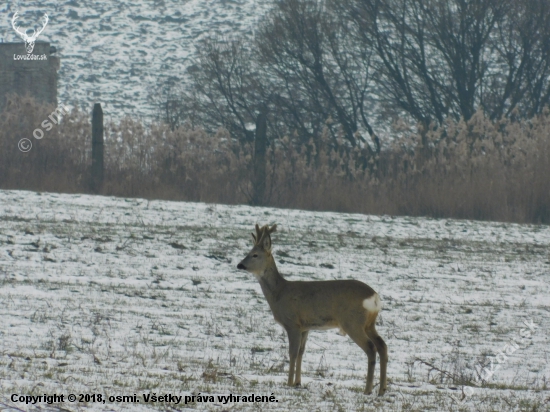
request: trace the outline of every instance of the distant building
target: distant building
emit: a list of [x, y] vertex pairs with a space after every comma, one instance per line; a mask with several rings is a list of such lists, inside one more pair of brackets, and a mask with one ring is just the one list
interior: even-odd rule
[[60, 59], [51, 53], [55, 53], [55, 48], [50, 46], [50, 42], [44, 42], [36, 41], [30, 60], [24, 60], [27, 55], [24, 42], [10, 43], [0, 43], [0, 110], [1, 112], [6, 102], [6, 95], [13, 93], [23, 95], [28, 94], [41, 101], [57, 104], [57, 72], [60, 66]]

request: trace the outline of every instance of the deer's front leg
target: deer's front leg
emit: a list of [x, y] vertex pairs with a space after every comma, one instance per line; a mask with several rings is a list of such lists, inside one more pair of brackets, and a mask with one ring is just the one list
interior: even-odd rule
[[293, 386], [295, 381], [294, 380], [296, 362], [301, 344], [301, 332], [296, 329], [287, 329], [287, 331], [289, 342], [289, 356], [290, 360], [288, 380], [287, 383], [289, 386]]
[[294, 383], [296, 386], [301, 385], [301, 367], [302, 359], [305, 349], [305, 347], [308, 335], [308, 331], [303, 331], [305, 332], [301, 332], [301, 339], [300, 346], [296, 363], [296, 371], [295, 375], [296, 375], [295, 381]]

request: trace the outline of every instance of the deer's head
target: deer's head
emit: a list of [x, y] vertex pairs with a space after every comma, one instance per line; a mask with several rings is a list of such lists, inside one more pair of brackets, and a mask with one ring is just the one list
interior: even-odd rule
[[253, 247], [246, 257], [238, 264], [237, 268], [240, 269], [245, 270], [259, 277], [263, 274], [271, 260], [273, 259], [271, 253], [271, 241], [270, 234], [276, 231], [276, 224], [270, 227], [266, 225], [261, 228], [256, 224], [255, 228], [257, 233], [252, 235], [254, 242]]

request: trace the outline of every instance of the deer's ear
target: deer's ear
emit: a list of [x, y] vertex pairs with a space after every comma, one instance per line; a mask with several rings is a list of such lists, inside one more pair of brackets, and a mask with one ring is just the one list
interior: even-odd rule
[[251, 234], [252, 236], [254, 241], [254, 245], [255, 245], [257, 240], [255, 235], [252, 233]]
[[265, 251], [271, 251], [271, 249], [272, 245], [270, 236], [267, 232], [263, 237], [262, 241], [262, 245]]

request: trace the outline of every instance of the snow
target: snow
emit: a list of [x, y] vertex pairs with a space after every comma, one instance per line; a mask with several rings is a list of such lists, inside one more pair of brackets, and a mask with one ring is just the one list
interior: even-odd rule
[[[16, 191], [0, 191], [0, 410], [57, 410], [43, 402], [34, 406], [11, 402], [10, 395], [70, 394], [137, 395], [141, 403], [67, 403], [56, 406], [77, 410], [144, 410], [168, 408], [167, 404], [144, 403], [142, 394], [205, 395], [274, 395], [278, 402], [260, 405], [199, 403], [174, 406], [179, 410], [210, 410], [223, 408], [281, 410], [519, 410], [548, 407], [549, 354], [550, 230], [547, 226], [421, 218], [359, 215], [266, 208]], [[272, 235], [273, 251], [280, 272], [292, 280], [358, 279], [370, 285], [380, 296], [384, 307], [378, 317], [377, 330], [389, 346], [388, 391], [383, 398], [363, 395], [367, 363], [366, 355], [347, 337], [339, 336], [336, 330], [311, 332], [302, 364], [302, 390], [285, 387], [288, 369], [287, 340], [282, 328], [275, 322], [255, 277], [235, 266], [251, 250], [254, 224], [278, 224], [278, 231]], [[474, 374], [479, 363], [492, 359], [499, 367], [488, 382], [474, 389], [461, 405], [450, 396], [460, 397], [461, 385], [442, 379], [438, 369], [457, 374]], [[510, 343], [522, 341], [517, 350], [496, 362], [498, 352], [509, 353]], [[535, 324], [527, 338], [528, 322]], [[378, 364], [374, 382], [378, 386]]]

